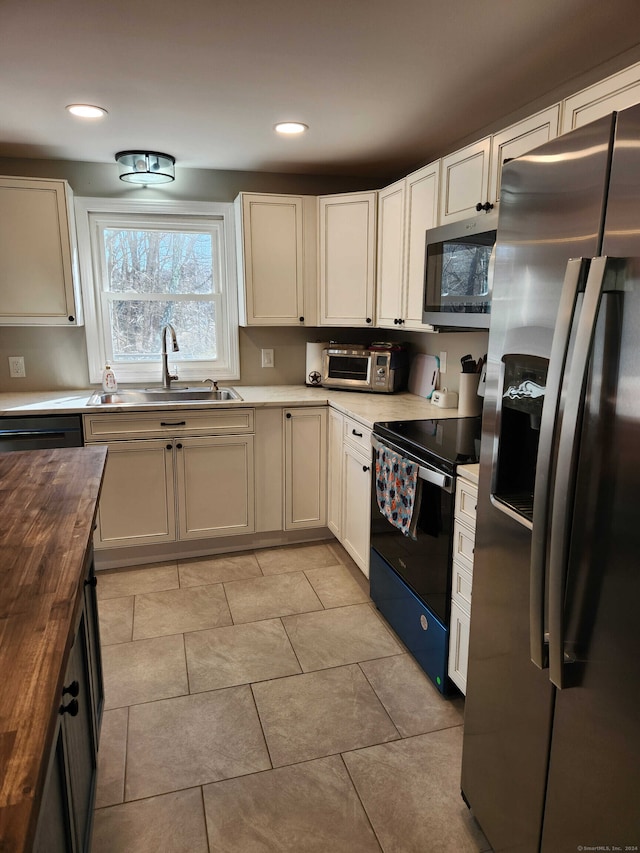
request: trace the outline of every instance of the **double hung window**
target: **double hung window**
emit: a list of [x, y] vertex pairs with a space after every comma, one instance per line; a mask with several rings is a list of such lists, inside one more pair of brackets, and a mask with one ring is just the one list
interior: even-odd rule
[[91, 381], [98, 382], [105, 363], [110, 363], [120, 381], [159, 381], [163, 328], [169, 323], [175, 328], [180, 351], [170, 353], [170, 363], [181, 379], [231, 379], [239, 377], [237, 307], [231, 234], [232, 228], [231, 205], [204, 205], [217, 211], [200, 211], [198, 205], [159, 203], [124, 202], [120, 200], [77, 199], [79, 242], [82, 255], [88, 355]]

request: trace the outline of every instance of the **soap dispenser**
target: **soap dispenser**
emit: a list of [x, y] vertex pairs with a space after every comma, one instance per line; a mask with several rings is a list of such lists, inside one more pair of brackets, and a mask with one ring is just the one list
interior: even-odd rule
[[114, 373], [110, 365], [106, 363], [102, 376], [102, 384], [103, 390], [107, 393], [115, 393], [117, 390], [117, 381]]

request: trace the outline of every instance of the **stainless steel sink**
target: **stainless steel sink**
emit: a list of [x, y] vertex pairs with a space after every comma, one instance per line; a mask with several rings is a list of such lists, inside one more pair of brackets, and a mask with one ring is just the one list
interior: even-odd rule
[[169, 389], [162, 388], [122, 389], [114, 393], [97, 392], [92, 395], [87, 402], [87, 406], [108, 405], [123, 405], [202, 402], [243, 401], [240, 396], [232, 387], [225, 387], [214, 390], [195, 386], [177, 386]]

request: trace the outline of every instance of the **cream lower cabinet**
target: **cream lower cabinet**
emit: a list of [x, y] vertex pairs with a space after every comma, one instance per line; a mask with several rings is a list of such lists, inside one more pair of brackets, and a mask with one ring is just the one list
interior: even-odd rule
[[342, 503], [343, 431], [344, 415], [329, 407], [328, 418], [328, 464], [327, 468], [328, 484], [327, 517], [327, 525], [336, 538], [341, 540], [342, 522]]
[[329, 527], [365, 575], [369, 577], [371, 473], [371, 430], [349, 417], [330, 410], [329, 471]]
[[96, 548], [125, 547], [253, 533], [255, 529], [253, 435], [254, 410], [237, 408], [228, 410], [96, 415], [84, 415], [85, 437], [87, 443], [107, 443], [109, 450], [98, 511], [98, 524], [95, 540]]
[[345, 440], [343, 451], [343, 467], [342, 471], [343, 489], [342, 533], [341, 540], [343, 546], [366, 576], [369, 577], [371, 476], [371, 459], [360, 450], [355, 448]]
[[285, 493], [285, 515], [284, 530], [292, 530], [326, 526], [327, 512], [327, 407], [312, 407], [287, 408], [283, 410], [284, 425]]
[[475, 529], [477, 494], [477, 486], [462, 475], [457, 478], [454, 521], [451, 612], [449, 646], [448, 675], [462, 692], [466, 694], [469, 636], [473, 571], [473, 558], [475, 543]]

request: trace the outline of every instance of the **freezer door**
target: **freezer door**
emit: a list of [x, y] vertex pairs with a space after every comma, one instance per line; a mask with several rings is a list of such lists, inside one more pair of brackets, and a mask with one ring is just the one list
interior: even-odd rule
[[[623, 279], [614, 290], [605, 284], [597, 321], [582, 426], [565, 601], [563, 611], [565, 689], [557, 692], [542, 848], [543, 853], [559, 853], [599, 845], [631, 850], [640, 845], [640, 739], [637, 714], [640, 707], [640, 634], [638, 616], [640, 593], [640, 528], [637, 511], [640, 480], [640, 258], [636, 257], [621, 265]], [[640, 108], [619, 114], [603, 247], [609, 253], [640, 256]]]
[[[522, 511], [506, 492], [522, 483], [530, 494], [535, 487], [539, 407], [528, 406], [504, 385], [530, 382], [546, 391], [546, 375], [568, 259], [593, 257], [599, 253], [609, 161], [612, 119], [603, 119], [557, 139], [505, 166], [503, 172], [482, 437], [481, 460], [462, 768], [462, 792], [494, 849], [522, 853], [538, 853], [541, 835], [555, 689], [530, 657], [530, 614], [531, 506]], [[503, 472], [498, 472], [494, 463], [502, 458]], [[505, 392], [512, 406], [502, 406]], [[504, 495], [504, 501], [495, 496], [496, 488]]]

